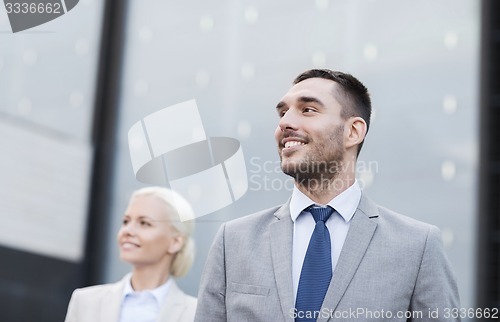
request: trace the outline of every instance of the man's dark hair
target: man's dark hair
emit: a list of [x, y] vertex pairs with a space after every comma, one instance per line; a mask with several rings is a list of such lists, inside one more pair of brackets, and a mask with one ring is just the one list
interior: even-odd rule
[[[364, 119], [367, 125], [367, 132], [369, 128], [371, 113], [371, 100], [367, 88], [357, 79], [353, 76], [349, 74], [337, 71], [333, 71], [328, 69], [312, 69], [302, 73], [295, 78], [292, 84], [296, 84], [304, 80], [311, 78], [322, 78], [334, 81], [339, 85], [338, 88], [340, 90], [334, 92], [334, 97], [338, 100], [342, 107], [341, 116], [345, 119], [355, 116], [358, 116]], [[359, 154], [364, 141], [359, 144], [357, 154]]]

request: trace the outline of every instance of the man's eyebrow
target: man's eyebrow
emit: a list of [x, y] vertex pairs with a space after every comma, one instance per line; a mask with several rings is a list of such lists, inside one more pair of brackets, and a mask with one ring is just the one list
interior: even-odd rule
[[309, 96], [303, 96], [298, 98], [298, 101], [302, 103], [316, 103], [322, 106], [324, 106], [324, 103], [320, 100], [315, 97]]
[[276, 109], [279, 110], [282, 108], [286, 107], [287, 105], [285, 102], [281, 101], [276, 105]]
[[[318, 104], [323, 107], [325, 106], [323, 102], [317, 98], [312, 96], [302, 96], [297, 99], [300, 103], [314, 103]], [[277, 104], [276, 109], [279, 110], [288, 106], [284, 101], [281, 101]]]

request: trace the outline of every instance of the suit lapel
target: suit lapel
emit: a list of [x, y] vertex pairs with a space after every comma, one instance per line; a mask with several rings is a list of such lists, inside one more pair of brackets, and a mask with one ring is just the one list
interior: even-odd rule
[[276, 211], [274, 215], [276, 219], [270, 226], [270, 240], [272, 261], [273, 265], [278, 294], [280, 300], [281, 306], [285, 321], [293, 321], [290, 315], [290, 309], [294, 307], [292, 283], [292, 253], [293, 231], [293, 223], [290, 216], [289, 209], [289, 204], [290, 200]]
[[[337, 264], [323, 304], [323, 308], [331, 310], [335, 310], [345, 292], [357, 269], [368, 247], [377, 226], [377, 222], [369, 217], [378, 217], [378, 211], [376, 205], [363, 195], [362, 195], [359, 206], [351, 220], [350, 227]], [[319, 318], [318, 321], [328, 321], [328, 318]]]
[[173, 279], [165, 299], [164, 304], [162, 307], [159, 315], [157, 321], [166, 321], [164, 322], [170, 321], [174, 322], [175, 321], [180, 321], [181, 316], [185, 308], [184, 301], [184, 297], [185, 295], [177, 286]]
[[123, 292], [125, 284], [127, 277], [125, 277], [120, 281], [111, 285], [109, 291], [105, 293], [102, 303], [101, 312], [101, 317], [99, 321], [118, 321], [120, 316], [121, 306], [122, 301], [123, 297]]

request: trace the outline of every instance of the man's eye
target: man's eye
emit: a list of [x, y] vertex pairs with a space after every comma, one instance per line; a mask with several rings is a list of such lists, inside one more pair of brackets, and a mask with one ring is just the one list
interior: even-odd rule
[[150, 226], [152, 225], [148, 222], [146, 221], [142, 221], [140, 222], [141, 226]]
[[305, 107], [303, 111], [306, 112], [312, 112], [316, 111], [312, 108], [306, 107], [306, 109]]
[[129, 221], [130, 220], [125, 219], [122, 221], [122, 225], [127, 225]]

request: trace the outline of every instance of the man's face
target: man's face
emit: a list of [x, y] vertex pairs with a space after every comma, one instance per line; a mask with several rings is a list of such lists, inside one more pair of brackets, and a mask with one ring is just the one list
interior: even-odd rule
[[299, 182], [309, 179], [324, 180], [331, 180], [336, 177], [342, 164], [345, 150], [344, 141], [344, 121], [341, 116], [341, 106], [335, 98], [337, 84], [333, 81], [321, 78], [311, 78], [300, 82], [292, 87], [285, 95], [277, 105], [277, 109], [280, 119], [275, 134], [283, 172], [293, 177]]

